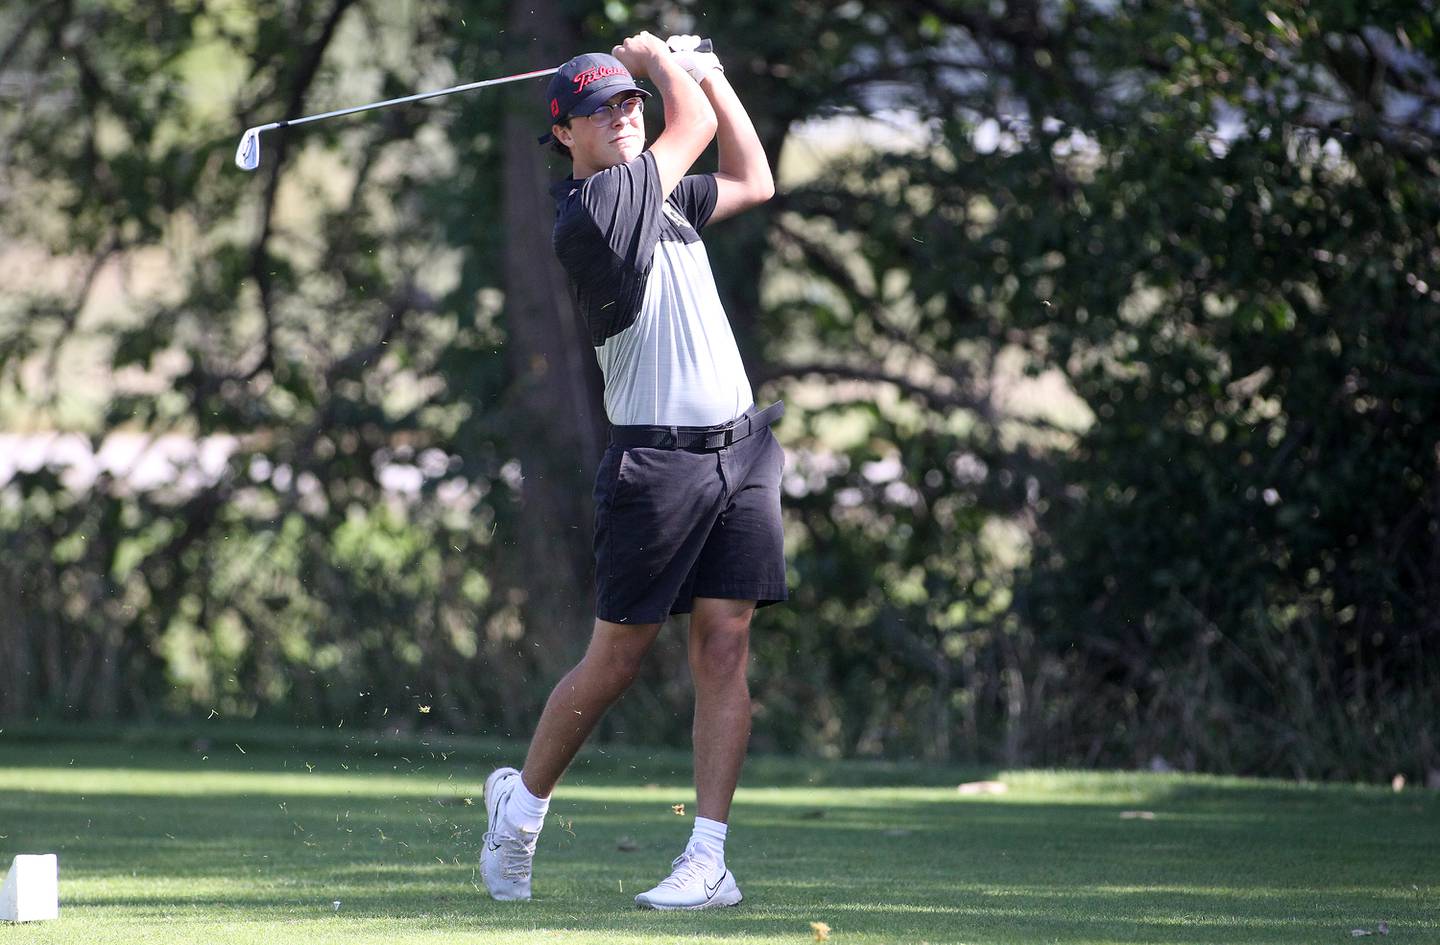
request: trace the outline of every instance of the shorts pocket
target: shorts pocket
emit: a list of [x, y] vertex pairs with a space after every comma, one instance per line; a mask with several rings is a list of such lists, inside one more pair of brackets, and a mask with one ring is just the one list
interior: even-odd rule
[[[624, 450], [620, 458], [616, 476], [616, 485], [617, 497], [633, 497], [637, 490], [643, 490], [648, 482], [664, 480], [666, 471], [674, 465], [677, 456], [674, 451], [645, 447], [632, 447]], [[661, 476], [661, 480], [654, 480], [657, 475]]]

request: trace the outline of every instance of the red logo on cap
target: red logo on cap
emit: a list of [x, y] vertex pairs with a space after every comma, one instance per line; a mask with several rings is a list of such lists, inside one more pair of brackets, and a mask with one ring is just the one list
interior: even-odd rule
[[559, 116], [560, 111], [558, 99], [552, 99], [550, 103], [550, 110], [552, 118]]
[[603, 66], [604, 65], [591, 68], [577, 74], [573, 79], [575, 86], [574, 93], [579, 94], [589, 84], [600, 79], [615, 75], [629, 75], [623, 67]]

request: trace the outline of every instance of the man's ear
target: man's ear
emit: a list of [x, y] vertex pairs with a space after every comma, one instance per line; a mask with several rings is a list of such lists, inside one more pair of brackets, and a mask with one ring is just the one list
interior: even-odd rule
[[552, 134], [560, 143], [568, 148], [573, 146], [573, 134], [568, 126], [556, 124], [552, 126]]

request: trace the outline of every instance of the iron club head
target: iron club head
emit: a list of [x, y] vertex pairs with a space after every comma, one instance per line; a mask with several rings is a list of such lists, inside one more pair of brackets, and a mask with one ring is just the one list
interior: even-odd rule
[[258, 167], [260, 160], [260, 133], [284, 127], [289, 122], [272, 122], [259, 126], [252, 127], [246, 130], [237, 148], [235, 159], [236, 165], [243, 170], [252, 171]]
[[252, 171], [259, 167], [260, 151], [260, 135], [262, 128], [257, 126], [246, 130], [236, 150], [235, 161], [237, 167], [247, 171]]

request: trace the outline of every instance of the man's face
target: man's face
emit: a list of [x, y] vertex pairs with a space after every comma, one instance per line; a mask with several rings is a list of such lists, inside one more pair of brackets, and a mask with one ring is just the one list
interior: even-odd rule
[[566, 123], [553, 126], [551, 131], [559, 141], [570, 149], [577, 176], [585, 176], [634, 159], [643, 151], [645, 141], [643, 101], [635, 92], [627, 90], [612, 96], [595, 116], [572, 116]]

